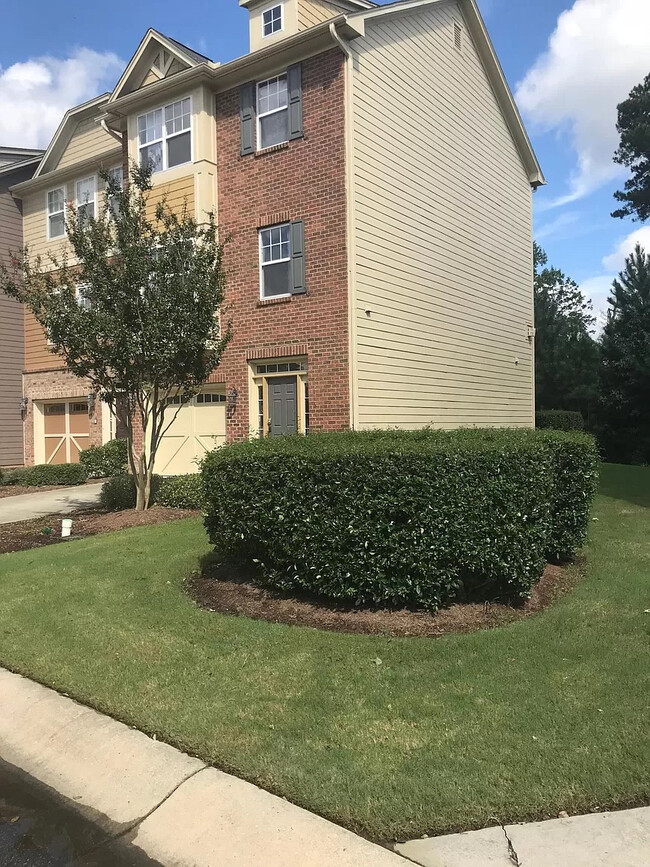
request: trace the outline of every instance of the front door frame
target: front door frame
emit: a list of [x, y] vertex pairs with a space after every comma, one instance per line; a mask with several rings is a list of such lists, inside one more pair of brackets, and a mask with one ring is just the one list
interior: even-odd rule
[[[263, 437], [268, 435], [269, 412], [268, 401], [268, 380], [278, 377], [297, 376], [297, 395], [298, 433], [308, 433], [309, 425], [309, 385], [307, 363], [307, 358], [303, 357], [292, 357], [261, 359], [249, 362], [250, 378], [249, 394], [250, 428], [252, 436]], [[277, 370], [281, 366], [283, 370]]]

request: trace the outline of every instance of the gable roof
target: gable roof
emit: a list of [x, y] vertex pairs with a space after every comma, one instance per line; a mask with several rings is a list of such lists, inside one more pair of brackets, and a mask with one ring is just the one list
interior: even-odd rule
[[[535, 188], [546, 184], [546, 180], [536, 155], [488, 32], [475, 0], [455, 0], [460, 7], [497, 100], [529, 176], [530, 183]], [[377, 7], [369, 11], [354, 13], [349, 16], [352, 20], [359, 18], [364, 20], [440, 3], [450, 2], [450, 0], [396, 0], [396, 2]]]
[[47, 149], [34, 175], [35, 179], [47, 171], [52, 162], [59, 159], [67, 143], [67, 136], [84, 114], [100, 109], [107, 101], [110, 94], [105, 93], [71, 109], [66, 112]]
[[[131, 92], [127, 89], [137, 79], [138, 73], [147, 64], [143, 59], [152, 46], [167, 50], [174, 58], [187, 68], [193, 68], [204, 64], [211, 67], [219, 66], [209, 58], [191, 49], [179, 42], [151, 28], [146, 33], [136, 51], [127, 65], [115, 88], [108, 99], [108, 103], [113, 103], [125, 92]], [[131, 90], [136, 89], [141, 83], [137, 83]], [[161, 79], [165, 76], [161, 75]]]

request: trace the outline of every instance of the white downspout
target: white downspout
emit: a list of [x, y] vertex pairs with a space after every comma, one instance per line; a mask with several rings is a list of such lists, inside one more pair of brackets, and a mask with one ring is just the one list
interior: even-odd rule
[[105, 132], [110, 135], [122, 144], [123, 144], [123, 139], [122, 135], [109, 128], [107, 124], [105, 119], [100, 120], [100, 125]]
[[335, 24], [331, 21], [329, 28], [333, 41], [338, 44], [346, 58], [345, 105], [345, 144], [347, 216], [348, 289], [349, 368], [350, 408], [350, 425], [353, 430], [357, 429], [358, 397], [356, 311], [357, 304], [356, 293], [356, 225], [354, 189], [354, 135], [353, 90], [354, 56], [349, 46], [337, 32]]

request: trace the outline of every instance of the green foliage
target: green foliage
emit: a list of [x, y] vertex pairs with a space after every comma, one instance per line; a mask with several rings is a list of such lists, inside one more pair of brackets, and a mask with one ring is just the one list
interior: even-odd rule
[[601, 422], [601, 443], [608, 459], [625, 463], [650, 463], [650, 256], [638, 245], [626, 261], [625, 268], [613, 285], [608, 318], [602, 338], [602, 358], [601, 381], [602, 403], [599, 415]]
[[80, 464], [71, 463], [54, 465], [44, 464], [13, 469], [6, 472], [4, 477], [3, 484], [8, 485], [33, 486], [77, 485], [82, 484], [88, 479], [87, 469]]
[[[124, 190], [105, 172], [100, 172], [107, 193], [97, 218], [81, 217], [73, 205], [67, 209], [66, 236], [73, 255], [49, 253], [47, 263], [25, 248], [10, 255], [8, 266], [0, 259], [0, 290], [25, 304], [48, 334], [52, 351], [63, 357], [71, 374], [89, 380], [95, 392], [110, 406], [126, 429], [130, 452], [129, 467], [138, 481], [139, 508], [146, 508], [145, 488], [153, 471], [158, 444], [177, 414], [175, 407], [166, 408], [168, 395], [193, 395], [217, 366], [231, 333], [225, 322], [221, 332], [218, 313], [224, 296], [223, 244], [219, 242], [215, 214], [204, 214], [199, 222], [185, 205], [175, 213], [164, 199], [157, 204], [153, 217], [148, 202], [151, 189], [151, 168], [132, 168], [131, 181]], [[132, 433], [136, 425], [145, 432], [141, 444], [135, 445]]]
[[585, 299], [576, 283], [558, 269], [546, 267], [548, 260], [541, 246], [534, 244], [535, 279], [534, 283], [535, 326], [536, 330], [535, 346], [536, 404], [540, 410], [559, 409], [578, 411], [589, 419], [597, 402], [599, 353], [598, 345], [591, 335], [594, 324], [591, 302]]
[[581, 413], [577, 412], [562, 410], [541, 410], [536, 413], [536, 428], [569, 431], [583, 431], [585, 426], [584, 419]]
[[204, 506], [203, 484], [201, 473], [196, 473], [162, 479], [156, 502], [160, 505], [173, 508], [202, 510]]
[[[281, 589], [310, 591], [342, 602], [384, 605], [413, 605], [434, 610], [459, 598], [510, 599], [526, 596], [543, 571], [548, 547], [569, 538], [582, 539], [592, 492], [592, 478], [581, 480], [579, 471], [557, 475], [563, 462], [552, 443], [572, 435], [502, 430], [466, 430], [458, 431], [381, 432], [314, 434], [307, 437], [268, 438], [229, 446], [207, 455], [202, 469], [207, 507], [206, 528], [220, 555], [247, 564], [258, 563], [264, 583]], [[582, 486], [582, 513], [573, 515], [567, 536], [555, 525], [581, 496], [577, 490], [560, 509], [558, 486]], [[585, 438], [581, 447], [593, 450], [593, 441]]]
[[[109, 511], [118, 511], [136, 508], [137, 492], [136, 483], [132, 475], [116, 475], [109, 479], [103, 484], [100, 494], [100, 506]], [[150, 501], [152, 505], [156, 502], [161, 481], [161, 477], [154, 475], [151, 480], [151, 490]]]
[[615, 192], [615, 198], [624, 205], [611, 216], [623, 218], [629, 216], [645, 222], [650, 216], [650, 73], [642, 83], [633, 88], [628, 98], [618, 106], [618, 116], [617, 129], [620, 135], [620, 145], [614, 157], [614, 161], [631, 169], [631, 177], [625, 184], [624, 191]]
[[127, 473], [128, 445], [125, 439], [116, 439], [108, 442], [102, 446], [93, 446], [83, 451], [80, 456], [80, 463], [86, 467], [89, 478], [104, 478]]

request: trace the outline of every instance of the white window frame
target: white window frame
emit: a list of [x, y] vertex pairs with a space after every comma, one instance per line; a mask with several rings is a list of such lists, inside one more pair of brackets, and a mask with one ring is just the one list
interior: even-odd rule
[[[122, 164], [110, 167], [108, 171], [109, 175], [119, 172], [120, 183], [120, 187], [123, 191], [124, 187], [124, 181], [123, 172], [124, 170]], [[111, 195], [110, 197], [105, 187], [105, 195], [108, 200], [107, 204], [112, 213], [115, 215], [115, 210], [113, 207], [113, 202], [115, 201]]]
[[[77, 211], [77, 218], [79, 211], [79, 207], [91, 204], [92, 202], [93, 210], [93, 219], [96, 219], [97, 215], [97, 179], [96, 175], [92, 175], [75, 180], [75, 200]], [[92, 180], [93, 193], [92, 191], [92, 198], [85, 202], [79, 202], [79, 185]]]
[[[277, 264], [287, 262], [290, 264], [289, 270], [291, 278], [291, 263], [292, 259], [291, 236], [291, 224], [288, 222], [270, 226], [266, 226], [258, 230], [259, 264], [260, 296], [260, 301], [271, 300], [282, 298], [291, 297], [293, 293], [289, 290], [288, 292], [282, 294], [265, 296], [264, 291], [264, 268], [266, 265]], [[263, 232], [275, 229], [280, 229], [285, 227], [289, 229], [289, 237], [288, 241], [289, 249], [289, 253], [288, 257], [274, 260], [264, 263], [263, 258], [263, 247], [262, 236]]]
[[[47, 230], [47, 236], [48, 240], [58, 240], [66, 237], [66, 229], [65, 225], [66, 215], [66, 189], [64, 184], [62, 186], [50, 189], [46, 193], [46, 208]], [[63, 195], [63, 207], [61, 211], [57, 211], [50, 213], [49, 206], [49, 199], [50, 193], [61, 192]], [[62, 234], [53, 236], [50, 231], [51, 221], [51, 217], [59, 214], [63, 214], [64, 222], [64, 226]]]
[[[141, 165], [141, 153], [143, 148], [160, 142], [162, 146], [162, 164], [160, 169], [153, 174], [156, 174], [185, 165], [189, 165], [194, 162], [194, 129], [193, 100], [191, 94], [158, 106], [136, 117], [136, 134], [138, 153], [138, 165]], [[190, 107], [189, 112], [190, 118], [189, 127], [168, 135], [166, 127], [165, 112], [168, 107], [189, 100]], [[190, 131], [190, 159], [184, 163], [179, 163], [170, 167], [168, 163], [168, 152], [167, 143], [172, 139]], [[153, 140], [141, 146], [140, 139], [139, 122], [141, 118], [158, 110], [162, 111], [161, 138]]]
[[[281, 2], [276, 2], [261, 11], [260, 19], [262, 31], [262, 37], [264, 40], [284, 31], [284, 4]], [[269, 33], [265, 33], [265, 24], [264, 17], [266, 13], [273, 11], [278, 8], [280, 9], [280, 28], [273, 30]], [[271, 19], [272, 24], [273, 19]]]
[[84, 293], [84, 289], [89, 285], [86, 283], [80, 283], [75, 288], [75, 298], [78, 306], [82, 309], [86, 310], [90, 310], [92, 306], [90, 302], [86, 297]]
[[[274, 147], [289, 141], [289, 103], [288, 74], [285, 72], [257, 82], [255, 90], [256, 139], [257, 150], [264, 150], [269, 147]], [[259, 97], [260, 87], [281, 78], [285, 78], [287, 82], [287, 105], [264, 112], [260, 112], [259, 107]], [[287, 111], [287, 138], [281, 142], [271, 145], [263, 146], [261, 132], [261, 119], [281, 111]]]

